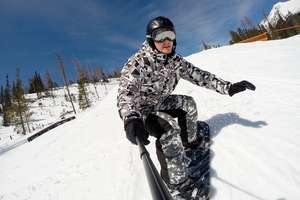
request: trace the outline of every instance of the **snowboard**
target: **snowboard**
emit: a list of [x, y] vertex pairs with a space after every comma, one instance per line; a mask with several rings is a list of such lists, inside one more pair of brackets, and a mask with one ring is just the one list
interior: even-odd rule
[[210, 200], [210, 166], [211, 152], [210, 147], [212, 143], [210, 136], [210, 130], [209, 126], [206, 122], [202, 121], [197, 121], [197, 136], [200, 141], [199, 145], [186, 149], [186, 156], [191, 160], [190, 164], [188, 168], [189, 172], [189, 178], [184, 186], [180, 186], [180, 188], [168, 188], [174, 200]]
[[192, 190], [190, 195], [192, 200], [209, 200], [210, 194], [210, 166], [211, 152], [210, 147], [212, 143], [210, 136], [210, 130], [209, 126], [206, 122], [202, 121], [197, 121], [197, 136], [200, 137], [200, 144], [194, 149], [192, 149], [192, 151], [190, 155], [191, 163], [189, 167], [190, 175], [190, 176], [194, 183], [193, 186], [193, 190]]

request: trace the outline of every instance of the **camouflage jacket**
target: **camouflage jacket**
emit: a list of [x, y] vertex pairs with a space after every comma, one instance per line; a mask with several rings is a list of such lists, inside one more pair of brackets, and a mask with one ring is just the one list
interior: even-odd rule
[[159, 53], [151, 48], [147, 42], [144, 42], [143, 45], [136, 54], [131, 57], [124, 66], [121, 72], [121, 77], [118, 91], [117, 104], [120, 116], [125, 120], [129, 117], [143, 117], [155, 109], [155, 107], [162, 103], [172, 92], [175, 88], [180, 78], [187, 80], [197, 85], [213, 90], [222, 94], [228, 94], [228, 90], [231, 84], [231, 83], [218, 78], [213, 74], [202, 70], [196, 67], [187, 61], [181, 56], [175, 53], [171, 56]]

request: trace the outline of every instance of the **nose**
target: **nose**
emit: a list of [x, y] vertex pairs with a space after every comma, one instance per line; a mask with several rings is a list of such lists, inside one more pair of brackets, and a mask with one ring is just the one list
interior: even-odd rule
[[170, 45], [174, 42], [171, 40], [165, 39], [167, 40], [163, 41], [163, 45]]

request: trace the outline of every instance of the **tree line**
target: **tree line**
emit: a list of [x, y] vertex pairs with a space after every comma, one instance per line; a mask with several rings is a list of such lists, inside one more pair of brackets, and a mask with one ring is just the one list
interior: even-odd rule
[[281, 29], [292, 27], [296, 25], [300, 25], [300, 13], [294, 14], [293, 14], [289, 12], [287, 16], [283, 17], [277, 9], [275, 16], [276, 15], [278, 19], [276, 23], [272, 24], [268, 19], [266, 15], [265, 16], [265, 22], [268, 24], [265, 26], [261, 24], [255, 25], [254, 24], [250, 18], [246, 17], [245, 17], [241, 21], [241, 27], [239, 27], [234, 31], [230, 31], [230, 35], [231, 39], [230, 38], [229, 44], [232, 44], [237, 43], [260, 34], [267, 33], [269, 41], [270, 40], [287, 38], [300, 33], [300, 28], [295, 27], [290, 29], [282, 30]]
[[0, 95], [0, 102], [1, 108], [0, 112], [3, 113], [3, 126], [9, 126], [13, 124], [17, 126], [21, 126], [23, 134], [27, 134], [26, 133], [31, 131], [29, 124], [29, 120], [30, 114], [27, 103], [25, 97], [24, 87], [21, 79], [20, 78], [20, 71], [18, 68], [16, 74], [16, 78], [13, 82], [11, 87], [8, 77], [8, 75], [6, 75], [6, 82], [5, 87], [1, 86]]
[[[31, 131], [30, 124], [30, 117], [34, 114], [30, 112], [29, 103], [29, 99], [26, 99], [26, 94], [36, 94], [36, 99], [46, 98], [50, 97], [55, 99], [55, 89], [59, 86], [52, 78], [47, 69], [44, 75], [44, 80], [41, 76], [39, 72], [35, 71], [33, 76], [28, 80], [28, 89], [25, 91], [23, 82], [20, 77], [20, 69], [16, 69], [16, 78], [11, 83], [7, 74], [6, 77], [5, 85], [0, 87], [0, 112], [3, 116], [3, 126], [9, 126], [13, 125], [17, 127], [23, 135]], [[57, 65], [64, 84], [64, 88], [67, 92], [65, 95], [65, 100], [71, 104], [73, 109], [74, 114], [76, 114], [75, 106], [73, 102], [78, 100], [79, 109], [83, 110], [91, 106], [89, 95], [87, 88], [88, 84], [92, 85], [95, 91], [95, 93], [98, 99], [100, 98], [96, 87], [97, 83], [102, 83], [106, 89], [106, 84], [110, 78], [116, 78], [120, 77], [120, 69], [116, 68], [113, 72], [107, 75], [101, 67], [90, 69], [90, 68], [81, 66], [80, 61], [78, 60], [73, 60], [77, 74], [76, 80], [78, 92], [78, 99], [70, 92], [69, 85], [75, 83], [74, 81], [68, 79], [64, 63], [62, 57], [56, 54]]]

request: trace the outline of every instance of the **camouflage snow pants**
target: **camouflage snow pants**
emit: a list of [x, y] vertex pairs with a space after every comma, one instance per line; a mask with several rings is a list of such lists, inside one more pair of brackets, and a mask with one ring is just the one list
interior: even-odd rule
[[156, 153], [161, 166], [161, 175], [165, 182], [172, 185], [176, 185], [182, 183], [187, 179], [189, 174], [188, 167], [191, 161], [186, 155], [185, 148], [192, 142], [196, 140], [196, 129], [197, 111], [196, 104], [192, 97], [183, 95], [170, 95], [161, 105], [157, 106], [151, 114], [149, 114], [145, 121], [145, 125], [148, 132], [153, 136], [157, 138], [156, 143]]

